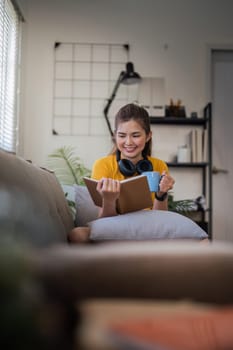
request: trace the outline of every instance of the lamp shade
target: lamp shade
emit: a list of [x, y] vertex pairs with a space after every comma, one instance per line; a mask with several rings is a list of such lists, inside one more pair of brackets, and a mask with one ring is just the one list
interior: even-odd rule
[[134, 70], [134, 66], [132, 62], [127, 62], [126, 65], [126, 71], [124, 71], [122, 72], [121, 83], [127, 85], [139, 83], [141, 79], [140, 75], [136, 72]]

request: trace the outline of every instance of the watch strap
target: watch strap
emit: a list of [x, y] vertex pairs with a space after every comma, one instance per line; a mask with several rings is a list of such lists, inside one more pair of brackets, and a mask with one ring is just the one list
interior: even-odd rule
[[155, 198], [159, 201], [163, 201], [167, 199], [168, 193], [166, 192], [164, 193], [160, 196], [157, 195], [157, 193], [155, 193]]

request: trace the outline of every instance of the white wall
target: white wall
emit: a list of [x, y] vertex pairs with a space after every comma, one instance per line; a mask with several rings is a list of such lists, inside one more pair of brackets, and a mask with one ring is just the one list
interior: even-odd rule
[[[63, 145], [74, 145], [80, 157], [84, 162], [86, 166], [91, 167], [95, 159], [106, 154], [110, 150], [111, 144], [109, 134], [104, 137], [71, 137], [53, 136], [51, 132], [52, 122], [53, 46], [55, 41], [68, 42], [111, 43], [130, 43], [130, 58], [141, 75], [147, 77], [164, 77], [166, 86], [166, 99], [168, 104], [170, 98], [181, 99], [186, 107], [188, 114], [192, 111], [200, 112], [209, 100], [208, 93], [208, 83], [207, 44], [232, 44], [233, 39], [233, 24], [232, 20], [233, 6], [233, 1], [227, 0], [52, 0], [18, 0], [26, 20], [23, 30], [21, 111], [20, 115], [21, 127], [20, 152], [22, 156], [44, 166], [48, 154], [56, 148]], [[183, 142], [183, 133], [178, 134], [178, 144], [172, 145], [176, 131], [172, 127], [167, 134], [161, 129], [154, 130], [155, 136], [154, 146], [157, 157], [168, 158], [167, 150], [171, 146], [175, 151], [177, 145]], [[185, 197], [183, 181], [177, 181], [176, 189], [178, 198], [180, 192]], [[198, 191], [195, 187], [192, 174], [187, 189], [192, 188], [192, 196]]]

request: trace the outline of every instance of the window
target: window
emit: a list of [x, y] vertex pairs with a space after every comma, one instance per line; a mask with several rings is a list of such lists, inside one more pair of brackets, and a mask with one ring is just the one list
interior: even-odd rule
[[0, 148], [10, 152], [16, 152], [17, 140], [17, 76], [18, 70], [19, 48], [19, 40], [20, 20], [21, 18], [19, 12], [11, 0], [0, 0]]

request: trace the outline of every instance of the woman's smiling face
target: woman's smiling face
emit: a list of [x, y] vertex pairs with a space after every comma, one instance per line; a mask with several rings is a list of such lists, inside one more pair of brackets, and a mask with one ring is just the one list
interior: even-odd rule
[[139, 123], [132, 119], [125, 122], [119, 123], [115, 136], [116, 144], [118, 149], [121, 153], [121, 158], [128, 159], [132, 161], [133, 163], [137, 163], [142, 158], [142, 152], [144, 148], [146, 143], [151, 137], [151, 132], [147, 135], [145, 131]]

